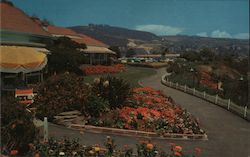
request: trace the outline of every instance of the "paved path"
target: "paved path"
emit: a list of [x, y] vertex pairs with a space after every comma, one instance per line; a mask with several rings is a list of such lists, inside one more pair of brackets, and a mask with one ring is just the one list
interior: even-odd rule
[[[250, 157], [250, 123], [239, 117], [217, 106], [205, 101], [174, 89], [169, 88], [165, 86], [160, 83], [161, 77], [165, 72], [164, 68], [158, 70], [156, 75], [141, 80], [141, 83], [145, 86], [149, 86], [161, 90], [166, 94], [170, 96], [179, 104], [185, 108], [200, 120], [201, 126], [207, 133], [209, 140], [207, 141], [199, 141], [167, 140], [158, 140], [153, 142], [159, 144], [157, 145], [163, 146], [165, 150], [169, 150], [169, 143], [172, 142], [182, 145], [185, 152], [191, 152], [196, 147], [200, 147], [203, 151], [201, 157]], [[66, 127], [50, 124], [49, 129], [50, 136], [61, 138], [64, 136], [71, 138], [79, 138], [80, 142], [84, 144], [92, 144], [101, 143], [105, 138], [108, 134], [81, 133], [77, 131], [65, 128]], [[139, 140], [132, 137], [116, 136], [112, 136], [118, 145], [129, 144], [133, 145]]]
[[233, 114], [222, 108], [198, 98], [193, 96], [171, 88], [165, 86], [160, 83], [161, 77], [165, 72], [165, 68], [157, 70], [157, 74], [151, 77], [141, 80], [142, 85], [152, 87], [156, 89], [161, 90], [166, 94], [170, 96], [179, 104], [184, 108], [185, 108], [191, 113], [199, 119], [201, 123], [201, 126], [207, 133], [209, 141], [182, 141], [178, 142], [184, 147], [189, 149], [194, 146], [200, 146], [203, 150], [203, 156], [210, 157], [250, 157], [250, 123], [243, 119]]

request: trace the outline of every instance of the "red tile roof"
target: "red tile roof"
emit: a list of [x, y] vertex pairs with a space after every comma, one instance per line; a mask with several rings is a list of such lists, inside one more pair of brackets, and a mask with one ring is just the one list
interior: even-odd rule
[[82, 38], [78, 39], [72, 39], [75, 41], [79, 43], [85, 43], [86, 45], [93, 46], [107, 47], [109, 46], [105, 44], [100, 41], [99, 41], [88, 36], [83, 34], [79, 34], [79, 36]]
[[79, 43], [83, 43], [90, 46], [97, 46], [104, 47], [108, 47], [108, 46], [100, 41], [99, 41], [88, 36], [83, 34], [79, 34], [72, 30], [67, 28], [59, 27], [50, 25], [46, 28], [48, 28], [48, 32], [55, 35], [59, 35], [70, 36], [72, 40]]
[[4, 29], [17, 32], [28, 33], [39, 35], [49, 36], [49, 33], [48, 33], [40, 26], [35, 22], [21, 10], [15, 7], [10, 5], [3, 2], [0, 2], [1, 14], [1, 20], [0, 29]]
[[78, 36], [78, 34], [72, 30], [67, 28], [54, 26], [50, 25], [47, 27], [49, 33], [57, 35], [66, 35], [64, 36], [68, 35], [73, 36]]

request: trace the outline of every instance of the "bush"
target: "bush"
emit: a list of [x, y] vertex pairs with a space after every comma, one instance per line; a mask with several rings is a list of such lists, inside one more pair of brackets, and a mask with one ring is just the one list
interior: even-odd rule
[[90, 95], [87, 99], [87, 100], [84, 106], [83, 111], [84, 113], [93, 117], [97, 118], [104, 112], [108, 111], [108, 105], [109, 107], [108, 101], [107, 101], [102, 98], [98, 97], [94, 95]]
[[6, 98], [1, 100], [1, 121], [2, 119], [1, 128], [1, 142], [3, 150], [5, 150], [7, 154], [8, 153], [12, 150], [17, 150], [17, 151], [19, 155], [23, 155], [25, 153], [29, 150], [29, 143], [32, 143], [36, 137], [36, 129], [33, 123], [31, 113], [28, 112], [23, 104], [18, 104], [15, 99], [7, 98]]
[[56, 75], [51, 77], [43, 83], [41, 84], [39, 88], [37, 98], [36, 96], [34, 104], [37, 108], [37, 116], [42, 119], [42, 118], [46, 116], [50, 120], [52, 120], [54, 116], [62, 112], [74, 110], [81, 110], [87, 97], [88, 93], [88, 87], [89, 86], [85, 85], [83, 77], [80, 77], [74, 74], [66, 73], [58, 75]]
[[95, 79], [94, 83], [91, 85], [93, 86], [92, 89], [93, 93], [103, 98], [108, 101], [111, 109], [119, 108], [123, 106], [126, 100], [131, 94], [130, 86], [129, 83], [128, 83], [122, 79], [114, 77], [108, 76], [107, 77], [103, 77]]

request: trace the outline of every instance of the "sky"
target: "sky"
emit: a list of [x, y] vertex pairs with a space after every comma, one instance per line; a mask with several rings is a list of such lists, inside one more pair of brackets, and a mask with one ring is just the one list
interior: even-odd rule
[[206, 37], [249, 39], [249, 0], [11, 0], [14, 4], [14, 5], [23, 10], [29, 15], [35, 15], [41, 18], [45, 18], [52, 22], [54, 25], [66, 27], [70, 26], [94, 24], [104, 24], [151, 32], [160, 35], [194, 35]]

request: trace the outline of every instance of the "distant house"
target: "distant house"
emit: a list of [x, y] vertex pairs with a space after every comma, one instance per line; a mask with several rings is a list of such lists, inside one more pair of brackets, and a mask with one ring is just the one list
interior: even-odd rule
[[42, 27], [35, 22], [21, 10], [12, 5], [10, 2], [0, 2], [1, 14], [1, 22], [0, 26], [1, 38], [0, 64], [1, 80], [1, 90], [13, 91], [16, 88], [21, 88], [25, 87], [30, 83], [35, 83], [43, 80], [43, 73], [45, 68], [47, 64], [47, 55], [45, 55], [49, 52], [45, 48], [46, 43], [51, 41], [51, 37], [49, 33], [45, 31]]
[[99, 41], [88, 36], [83, 34], [79, 34], [70, 29], [66, 28], [49, 25], [47, 28], [48, 31], [52, 36], [57, 37], [65, 36], [71, 38], [71, 40], [72, 40], [78, 43], [82, 43], [86, 44], [87, 48], [82, 50], [83, 53], [87, 58], [86, 64], [109, 64], [115, 61], [116, 55], [116, 53], [108, 49], [108, 46], [100, 41]]

